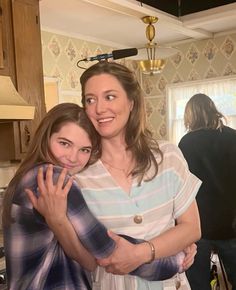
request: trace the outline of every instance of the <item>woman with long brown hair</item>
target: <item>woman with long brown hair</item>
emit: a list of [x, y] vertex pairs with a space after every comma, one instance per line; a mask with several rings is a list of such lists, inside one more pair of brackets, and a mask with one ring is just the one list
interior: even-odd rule
[[[78, 182], [87, 203], [92, 211], [105, 226], [113, 231], [111, 235], [116, 242], [116, 249], [110, 257], [106, 259], [99, 260], [100, 267], [96, 271], [94, 284], [96, 289], [142, 290], [147, 289], [164, 289], [168, 287], [175, 287], [182, 281], [186, 281], [184, 276], [180, 276], [180, 282], [176, 276], [166, 281], [150, 282], [127, 274], [139, 266], [163, 257], [173, 255], [187, 247], [200, 238], [200, 222], [195, 197], [201, 183], [199, 179], [189, 172], [187, 164], [177, 146], [166, 142], [157, 142], [147, 128], [144, 101], [140, 87], [133, 73], [127, 67], [113, 62], [102, 61], [87, 69], [81, 76], [82, 100], [86, 113], [101, 137], [101, 156], [99, 160], [82, 172], [78, 178]], [[141, 247], [133, 245], [116, 234], [126, 234], [149, 241]]]

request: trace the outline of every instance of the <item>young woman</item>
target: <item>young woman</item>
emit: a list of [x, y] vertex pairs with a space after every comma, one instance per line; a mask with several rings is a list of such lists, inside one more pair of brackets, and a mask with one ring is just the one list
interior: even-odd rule
[[[96, 266], [95, 261], [91, 254], [78, 242], [78, 238], [69, 220], [63, 219], [67, 226], [63, 233], [51, 232], [50, 227], [51, 220], [61, 222], [64, 214], [47, 217], [46, 220], [34, 209], [27, 196], [25, 188], [37, 189], [37, 179], [38, 165], [44, 162], [48, 162], [59, 165], [65, 168], [72, 174], [79, 171], [92, 162], [96, 156], [99, 141], [96, 132], [82, 109], [74, 104], [61, 104], [52, 109], [41, 122], [36, 132], [29, 149], [27, 155], [9, 185], [4, 197], [3, 216], [4, 243], [8, 284], [8, 290], [27, 290], [78, 289], [91, 289], [90, 273], [86, 270], [93, 270]], [[49, 184], [56, 192], [60, 190], [66, 175], [66, 170], [64, 169], [58, 180], [58, 188], [54, 188], [53, 184]], [[69, 191], [73, 183], [70, 177], [63, 188], [64, 197]], [[66, 237], [70, 236], [70, 245], [66, 239], [61, 239], [62, 234]], [[62, 195], [58, 201], [59, 205], [64, 203]], [[50, 166], [47, 175], [52, 175], [52, 170]], [[73, 208], [70, 206], [69, 212], [73, 212]], [[72, 196], [70, 204], [74, 201]]]
[[[110, 257], [98, 261], [100, 265], [95, 274], [94, 289], [144, 290], [175, 289], [180, 286], [176, 277], [166, 281], [150, 282], [134, 276], [126, 275], [141, 265], [156, 259], [176, 254], [200, 238], [200, 223], [195, 198], [201, 183], [199, 179], [189, 172], [186, 161], [177, 146], [166, 142], [156, 143], [146, 125], [145, 106], [140, 87], [132, 72], [124, 66], [113, 62], [102, 61], [87, 69], [81, 76], [82, 101], [88, 116], [101, 137], [102, 150], [100, 159], [78, 175], [78, 182], [87, 203], [94, 214], [108, 228], [114, 230], [112, 236], [116, 242], [116, 248]], [[150, 241], [140, 248], [115, 234], [125, 234]]]
[[[68, 170], [71, 176], [95, 161], [99, 155], [99, 138], [83, 109], [74, 104], [62, 104], [53, 108], [42, 121], [35, 135], [27, 155], [10, 184], [5, 195], [3, 220], [4, 224], [4, 241], [6, 256], [8, 283], [9, 289], [29, 289], [33, 290], [50, 289], [91, 289], [90, 275], [83, 267], [90, 271], [95, 269], [96, 265], [94, 258], [104, 258], [111, 254], [116, 246], [114, 241], [107, 234], [107, 230], [102, 224], [98, 222], [88, 209], [77, 184], [66, 174]], [[171, 276], [182, 269], [183, 253], [179, 253], [178, 255], [164, 259], [157, 260], [150, 264], [143, 265], [131, 273], [150, 280], [163, 279]], [[145, 248], [144, 241], [125, 236], [124, 237], [141, 248]], [[34, 210], [27, 197], [27, 193], [35, 207], [38, 211]]]

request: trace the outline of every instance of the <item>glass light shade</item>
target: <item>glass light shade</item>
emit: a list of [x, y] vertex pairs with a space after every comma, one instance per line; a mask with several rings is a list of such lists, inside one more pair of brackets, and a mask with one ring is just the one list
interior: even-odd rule
[[153, 41], [155, 36], [155, 28], [153, 24], [157, 22], [158, 18], [154, 16], [144, 16], [143, 18], [142, 16], [142, 21], [146, 24], [148, 24], [146, 28], [146, 36], [149, 42], [145, 45], [145, 47], [147, 55], [147, 59], [145, 60], [140, 60], [139, 63], [140, 68], [142, 72], [142, 73], [151, 75], [156, 74], [161, 72], [164, 67], [166, 63], [166, 58], [171, 56], [177, 53], [178, 51], [177, 49], [170, 47], [162, 47]]
[[153, 60], [143, 60], [139, 61], [139, 65], [141, 69], [142, 73], [151, 75], [160, 73], [164, 67], [166, 63], [166, 60], [164, 59], [157, 59]]

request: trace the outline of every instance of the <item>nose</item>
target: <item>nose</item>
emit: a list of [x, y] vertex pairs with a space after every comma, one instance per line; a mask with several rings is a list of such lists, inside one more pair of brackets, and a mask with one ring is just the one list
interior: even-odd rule
[[96, 113], [99, 114], [100, 114], [106, 111], [106, 103], [104, 99], [103, 98], [99, 98], [96, 103]]
[[72, 150], [74, 149], [70, 150], [70, 151], [67, 156], [67, 158], [70, 162], [74, 163], [78, 161], [79, 156], [77, 155], [79, 155], [77, 151], [78, 150]]

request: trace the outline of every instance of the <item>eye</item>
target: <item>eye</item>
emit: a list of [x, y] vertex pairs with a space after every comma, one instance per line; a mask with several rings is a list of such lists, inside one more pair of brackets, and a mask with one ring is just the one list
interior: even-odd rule
[[87, 104], [91, 104], [95, 103], [95, 98], [89, 97], [85, 97], [85, 103]]
[[70, 145], [68, 142], [64, 141], [59, 141], [59, 144], [63, 146], [64, 147], [68, 148]]
[[116, 98], [115, 97], [114, 95], [110, 95], [110, 94], [106, 96], [106, 99], [110, 101]]
[[91, 148], [81, 148], [80, 151], [87, 154], [91, 154]]

